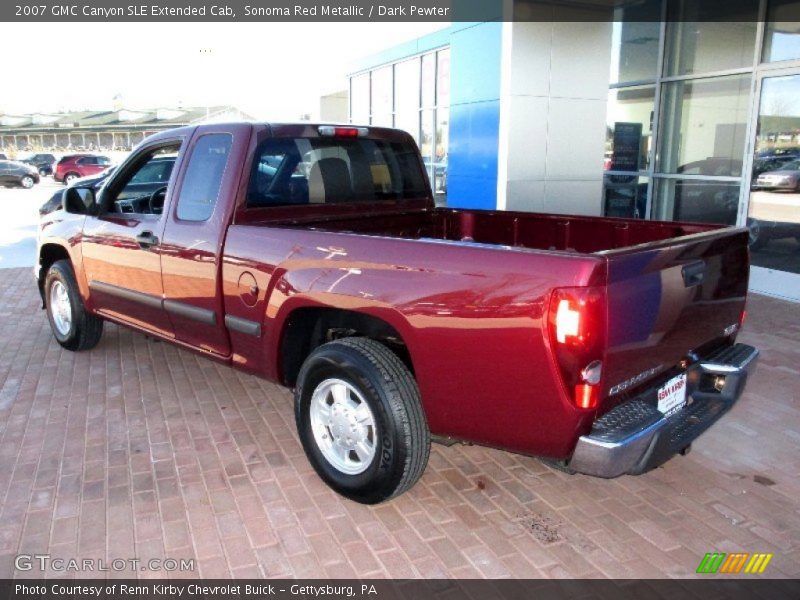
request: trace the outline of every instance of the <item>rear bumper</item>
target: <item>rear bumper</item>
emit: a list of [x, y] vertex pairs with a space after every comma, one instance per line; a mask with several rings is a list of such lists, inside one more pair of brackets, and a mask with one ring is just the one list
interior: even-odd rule
[[[610, 479], [624, 474], [640, 474], [660, 465], [688, 446], [733, 406], [743, 392], [748, 375], [755, 367], [759, 352], [753, 347], [743, 344], [736, 344], [718, 351], [687, 369], [687, 402], [684, 407], [668, 417], [659, 412], [654, 401], [657, 386], [652, 387], [613, 409], [596, 421], [591, 432], [579, 438], [576, 448], [568, 466], [577, 472]], [[719, 377], [725, 377], [720, 390], [714, 389], [713, 382]]]

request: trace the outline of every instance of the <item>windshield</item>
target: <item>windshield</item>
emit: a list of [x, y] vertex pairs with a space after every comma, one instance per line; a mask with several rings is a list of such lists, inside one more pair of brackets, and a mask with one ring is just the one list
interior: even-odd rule
[[301, 138], [275, 138], [264, 141], [257, 150], [252, 168], [248, 196], [248, 206], [255, 207], [290, 205], [345, 203], [411, 199], [424, 196], [429, 193], [414, 145], [367, 139]]

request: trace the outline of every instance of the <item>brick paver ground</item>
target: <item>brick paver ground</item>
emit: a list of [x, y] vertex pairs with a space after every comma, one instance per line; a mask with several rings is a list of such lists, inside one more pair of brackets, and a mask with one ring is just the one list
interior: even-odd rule
[[762, 362], [745, 395], [733, 411], [695, 444], [692, 453], [648, 474], [608, 481], [553, 472], [535, 459], [473, 446], [434, 447], [426, 474], [412, 491], [389, 503], [370, 508], [343, 500], [324, 486], [307, 463], [295, 434], [290, 391], [115, 326], [108, 326], [98, 349], [78, 354], [62, 351], [52, 338], [28, 269], [0, 270], [0, 577], [38, 575], [39, 571], [13, 571], [14, 555], [48, 553], [54, 558], [195, 558], [196, 570], [186, 575], [209, 577], [570, 577], [677, 577], [692, 575], [705, 552], [774, 552], [768, 571], [773, 576], [800, 577], [800, 306], [756, 296], [750, 300], [748, 321], [741, 339], [762, 348]]

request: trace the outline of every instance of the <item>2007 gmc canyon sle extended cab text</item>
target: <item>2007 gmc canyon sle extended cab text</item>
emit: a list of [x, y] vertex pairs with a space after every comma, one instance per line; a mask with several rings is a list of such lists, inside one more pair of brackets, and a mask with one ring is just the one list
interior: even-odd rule
[[[643, 473], [684, 450], [738, 400], [759, 352], [734, 340], [744, 318], [749, 269], [747, 230], [709, 225], [435, 207], [420, 155], [410, 135], [392, 129], [306, 124], [214, 124], [161, 132], [144, 141], [95, 194], [93, 187], [71, 187], [64, 191], [63, 208], [42, 217], [36, 276], [54, 336], [68, 350], [86, 350], [98, 344], [105, 320], [124, 325], [295, 389], [296, 426], [306, 454], [319, 475], [336, 491], [361, 503], [380, 503], [412, 487], [426, 466], [431, 440], [467, 441], [542, 457], [561, 469], [604, 477]], [[138, 174], [169, 161], [175, 162], [165, 183]]]

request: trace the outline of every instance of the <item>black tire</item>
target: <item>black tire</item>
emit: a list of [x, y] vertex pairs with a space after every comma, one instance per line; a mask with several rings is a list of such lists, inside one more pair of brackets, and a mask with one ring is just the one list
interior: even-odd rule
[[[398, 496], [413, 486], [425, 470], [430, 452], [430, 436], [415, 379], [403, 362], [386, 346], [368, 338], [345, 338], [317, 347], [302, 365], [295, 390], [295, 417], [300, 438], [307, 457], [318, 474], [332, 489], [346, 497], [363, 504], [376, 504]], [[376, 423], [375, 455], [366, 470], [358, 474], [347, 474], [335, 467], [323, 454], [315, 439], [311, 424], [310, 405], [313, 394], [321, 382], [332, 378], [343, 380], [356, 389], [369, 407]]]
[[578, 473], [575, 470], [569, 467], [567, 461], [540, 457], [538, 460], [550, 468], [554, 470], [562, 472], [571, 475]]
[[66, 174], [65, 175], [63, 181], [63, 185], [67, 186], [71, 183], [71, 179], [73, 180], [81, 177], [80, 176], [79, 174], [74, 172], [70, 172]]
[[[47, 313], [53, 335], [59, 344], [66, 349], [73, 351], [90, 350], [98, 344], [103, 332], [103, 320], [87, 312], [82, 301], [71, 265], [68, 260], [61, 260], [52, 264], [47, 273], [44, 286]], [[66, 289], [72, 316], [69, 330], [64, 333], [60, 332], [54, 321], [53, 307], [51, 305], [51, 291], [56, 282], [60, 282]]]
[[27, 189], [31, 189], [35, 186], [35, 181], [32, 176], [27, 175], [20, 178], [20, 184], [23, 188]]

